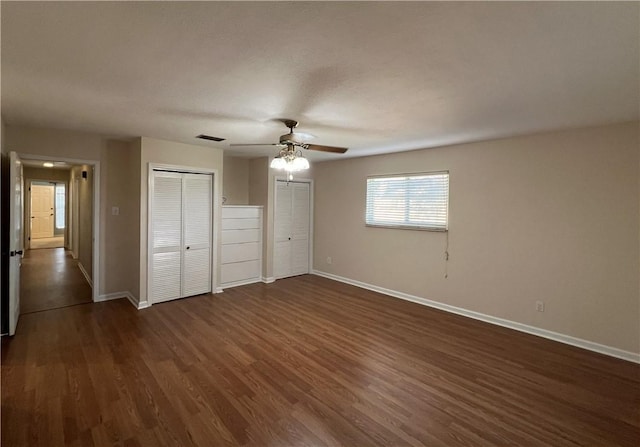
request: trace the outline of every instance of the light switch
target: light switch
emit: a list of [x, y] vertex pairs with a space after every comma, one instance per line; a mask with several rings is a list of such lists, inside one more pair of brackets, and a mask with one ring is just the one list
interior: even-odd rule
[[119, 215], [119, 207], [115, 206], [113, 206], [112, 209], [112, 215], [117, 216]]

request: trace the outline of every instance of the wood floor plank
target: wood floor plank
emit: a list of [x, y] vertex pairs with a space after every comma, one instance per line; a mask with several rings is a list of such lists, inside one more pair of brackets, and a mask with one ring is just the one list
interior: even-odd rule
[[78, 261], [72, 258], [70, 251], [60, 248], [45, 248], [47, 249], [26, 250], [22, 262], [20, 280], [21, 314], [36, 312], [91, 302], [92, 298], [92, 289], [78, 267]]
[[229, 289], [218, 295], [204, 295], [157, 305], [138, 312], [125, 300], [75, 306], [22, 316], [16, 337], [2, 339], [2, 445], [19, 446], [258, 446], [471, 446], [500, 445], [533, 446], [636, 446], [640, 444], [640, 366], [562, 344], [425, 307], [311, 275], [305, 275], [268, 284], [256, 284]]

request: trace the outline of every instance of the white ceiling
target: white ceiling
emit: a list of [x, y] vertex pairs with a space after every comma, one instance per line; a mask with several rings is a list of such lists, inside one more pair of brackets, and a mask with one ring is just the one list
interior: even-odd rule
[[54, 166], [50, 167], [44, 166], [45, 160], [41, 160], [21, 159], [22, 165], [26, 167], [63, 170], [70, 170], [72, 166], [65, 162], [54, 162]]
[[[228, 143], [274, 142], [286, 129], [275, 118], [294, 118], [301, 122], [299, 130], [316, 135], [315, 143], [351, 147], [347, 155], [308, 154], [316, 160], [414, 149], [543, 131], [639, 119], [639, 29], [640, 3], [453, 3], [229, 2], [42, 2], [1, 2], [2, 25], [2, 115], [7, 124], [71, 129], [121, 137], [146, 136], [228, 149], [227, 153], [245, 156], [274, 154], [274, 147], [229, 148]], [[208, 143], [193, 138], [201, 133], [228, 138], [224, 143]]]

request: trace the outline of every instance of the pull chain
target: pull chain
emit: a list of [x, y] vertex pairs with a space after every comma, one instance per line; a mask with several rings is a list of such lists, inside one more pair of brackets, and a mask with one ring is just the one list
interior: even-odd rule
[[449, 230], [447, 230], [446, 233], [446, 243], [444, 255], [445, 259], [445, 273], [444, 278], [447, 279], [448, 277], [448, 271], [449, 251]]

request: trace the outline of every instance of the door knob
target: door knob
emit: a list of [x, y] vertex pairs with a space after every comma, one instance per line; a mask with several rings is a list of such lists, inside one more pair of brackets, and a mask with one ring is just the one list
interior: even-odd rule
[[190, 248], [190, 246], [187, 246], [186, 249], [189, 250]]

